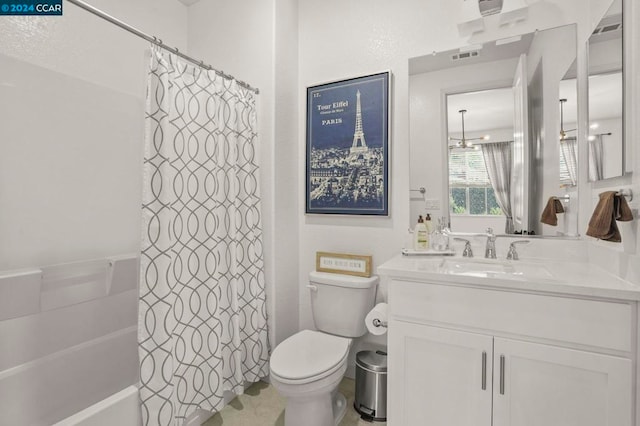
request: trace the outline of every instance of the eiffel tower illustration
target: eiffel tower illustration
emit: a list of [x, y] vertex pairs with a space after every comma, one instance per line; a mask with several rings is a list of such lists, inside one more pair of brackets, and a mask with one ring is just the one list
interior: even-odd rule
[[350, 149], [351, 156], [360, 154], [368, 151], [363, 130], [362, 123], [362, 117], [360, 96], [360, 92], [358, 89], [357, 93], [356, 114], [356, 122], [354, 136], [352, 146]]

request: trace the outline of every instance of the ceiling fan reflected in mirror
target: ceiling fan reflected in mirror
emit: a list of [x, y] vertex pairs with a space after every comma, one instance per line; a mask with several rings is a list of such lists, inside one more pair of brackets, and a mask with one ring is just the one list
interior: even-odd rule
[[462, 109], [458, 111], [461, 115], [462, 125], [462, 138], [457, 138], [449, 136], [449, 141], [456, 141], [456, 144], [449, 144], [449, 149], [469, 149], [478, 150], [479, 148], [478, 146], [473, 144], [472, 141], [479, 140], [483, 140], [485, 141], [490, 139], [489, 135], [473, 138], [466, 138], [465, 133], [465, 128], [464, 115], [467, 111], [466, 109]]
[[567, 133], [570, 132], [576, 131], [578, 129], [569, 129], [565, 130], [564, 127], [564, 105], [567, 101], [566, 97], [561, 99], [559, 100], [560, 104], [560, 131], [559, 140], [562, 141], [566, 140], [568, 136]]

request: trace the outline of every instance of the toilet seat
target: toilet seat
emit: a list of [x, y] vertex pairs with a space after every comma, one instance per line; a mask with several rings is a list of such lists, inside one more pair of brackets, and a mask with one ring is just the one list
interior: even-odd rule
[[332, 374], [343, 366], [348, 356], [351, 339], [335, 336], [312, 330], [303, 330], [288, 338], [277, 346], [271, 356], [270, 365], [271, 373], [281, 382], [291, 384], [304, 384], [319, 380]]

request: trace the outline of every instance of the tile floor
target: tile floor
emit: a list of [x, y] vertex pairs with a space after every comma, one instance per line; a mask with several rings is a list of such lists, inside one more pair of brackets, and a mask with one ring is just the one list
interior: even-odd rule
[[[258, 382], [247, 389], [244, 395], [237, 396], [228, 406], [205, 422], [202, 426], [284, 426], [284, 413], [285, 401], [272, 386], [263, 382]], [[376, 422], [372, 423], [363, 421], [353, 407], [353, 403], [355, 391], [355, 381], [346, 377], [340, 384], [340, 390], [347, 399], [347, 412], [339, 426], [385, 426], [385, 422]]]

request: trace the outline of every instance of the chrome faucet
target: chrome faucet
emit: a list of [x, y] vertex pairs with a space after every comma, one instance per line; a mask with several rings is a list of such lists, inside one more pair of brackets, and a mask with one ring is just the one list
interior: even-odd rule
[[465, 242], [465, 246], [463, 251], [462, 254], [463, 257], [467, 257], [472, 258], [473, 254], [471, 246], [470, 241], [466, 239], [456, 237], [454, 240], [457, 241]]
[[487, 228], [486, 231], [487, 240], [486, 244], [485, 253], [485, 258], [491, 259], [495, 259], [497, 258], [496, 254], [496, 250], [495, 246], [496, 236], [493, 232], [493, 228]]
[[524, 240], [520, 241], [516, 241], [511, 243], [509, 247], [509, 250], [507, 256], [507, 260], [519, 260], [519, 257], [516, 248], [516, 244], [526, 244], [530, 242], [530, 240]]
[[[455, 237], [487, 237], [487, 240], [485, 254], [485, 258], [496, 259], [495, 241], [497, 237], [493, 232], [493, 228], [487, 228], [486, 233], [475, 233], [455, 232], [451, 232], [448, 228], [443, 231], [444, 235]], [[471, 249], [468, 241], [463, 252], [463, 256], [468, 257], [472, 257]], [[469, 249], [467, 252], [467, 248]]]

